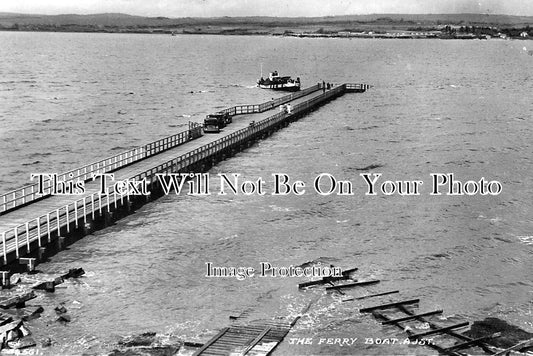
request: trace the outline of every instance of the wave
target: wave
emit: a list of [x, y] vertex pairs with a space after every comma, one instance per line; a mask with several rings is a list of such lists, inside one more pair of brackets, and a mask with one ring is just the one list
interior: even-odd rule
[[348, 168], [347, 170], [365, 171], [372, 170], [374, 169], [383, 167], [385, 165], [379, 164], [370, 164], [370, 165], [363, 167], [358, 167]]
[[378, 128], [380, 127], [376, 125], [371, 125], [373, 126], [362, 127], [358, 129], [363, 130], [368, 130]]
[[327, 265], [331, 264], [333, 262], [338, 262], [339, 260], [340, 259], [334, 257], [328, 256], [322, 256], [317, 258], [303, 263], [297, 266], [298, 267], [304, 268], [313, 266], [318, 264]]
[[527, 245], [533, 245], [533, 235], [526, 235], [522, 236], [517, 236], [518, 240], [522, 243], [523, 243]]
[[43, 162], [39, 160], [35, 160], [37, 161], [34, 161], [30, 163], [23, 163], [20, 165], [25, 166], [29, 166], [42, 163]]
[[118, 150], [122, 151], [126, 151], [130, 149], [131, 149], [131, 147], [117, 146], [114, 147], [109, 150], [114, 151]]
[[53, 154], [49, 152], [40, 153], [42, 152], [36, 152], [38, 153], [34, 153], [29, 156], [30, 158], [39, 157], [45, 157], [50, 156]]

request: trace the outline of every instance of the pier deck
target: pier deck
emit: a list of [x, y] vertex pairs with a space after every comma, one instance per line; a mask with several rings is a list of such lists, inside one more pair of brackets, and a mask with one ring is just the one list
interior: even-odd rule
[[240, 355], [268, 356], [285, 337], [289, 333], [292, 324], [269, 321], [265, 322], [259, 322], [251, 324], [227, 327], [223, 329], [203, 346], [193, 354], [193, 356]]
[[[82, 235], [92, 232], [95, 227], [94, 221], [100, 219], [107, 222], [116, 210], [129, 211], [135, 203], [143, 203], [149, 200], [147, 196], [120, 194], [112, 187], [115, 182], [128, 179], [137, 181], [146, 180], [150, 187], [150, 193], [158, 190], [156, 173], [183, 173], [204, 171], [217, 161], [246, 147], [254, 140], [264, 137], [298, 117], [347, 92], [362, 92], [366, 90], [366, 84], [344, 84], [326, 91], [317, 85], [297, 93], [285, 96], [263, 104], [232, 107], [224, 110], [233, 116], [233, 122], [227, 126], [218, 134], [202, 134], [200, 125], [193, 125], [185, 132], [162, 139], [147, 145], [58, 176], [58, 180], [69, 181], [80, 180], [85, 182], [85, 190], [82, 194], [56, 195], [51, 194], [51, 180], [44, 182], [45, 194], [37, 194], [37, 183], [0, 196], [0, 252], [0, 263], [5, 266], [15, 262], [27, 264], [27, 257], [40, 259], [46, 251], [47, 245], [59, 240], [61, 246], [63, 237], [77, 233]], [[107, 180], [108, 193], [101, 195], [101, 178], [92, 179], [92, 173], [114, 173], [114, 181]], [[280, 111], [279, 104], [291, 104], [291, 111]]]

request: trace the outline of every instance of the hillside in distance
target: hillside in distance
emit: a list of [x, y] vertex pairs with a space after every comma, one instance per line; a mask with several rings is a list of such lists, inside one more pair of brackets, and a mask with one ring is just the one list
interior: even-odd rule
[[282, 34], [286, 32], [302, 32], [377, 31], [406, 30], [413, 28], [429, 29], [447, 25], [456, 26], [485, 26], [515, 28], [533, 26], [533, 16], [515, 16], [487, 14], [386, 14], [352, 15], [317, 17], [234, 17], [196, 18], [186, 17], [180, 18], [136, 16], [118, 13], [111, 13], [84, 15], [71, 14], [53, 15], [34, 15], [10, 13], [0, 13], [0, 29], [7, 30], [42, 31], [104, 32], [197, 33], [242, 34]]

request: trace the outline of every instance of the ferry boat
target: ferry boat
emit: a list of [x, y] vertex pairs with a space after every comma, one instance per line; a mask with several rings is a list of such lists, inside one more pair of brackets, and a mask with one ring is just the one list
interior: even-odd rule
[[296, 91], [300, 90], [300, 77], [295, 80], [288, 76], [279, 76], [278, 72], [274, 71], [269, 74], [269, 77], [265, 79], [262, 76], [257, 82], [257, 86], [264, 89], [269, 89], [287, 91]]

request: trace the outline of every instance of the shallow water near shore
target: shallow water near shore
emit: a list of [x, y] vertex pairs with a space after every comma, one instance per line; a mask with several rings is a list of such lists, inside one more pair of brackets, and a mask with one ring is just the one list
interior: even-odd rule
[[[256, 317], [295, 316], [311, 303], [310, 311], [301, 318], [288, 337], [329, 338], [359, 338], [352, 347], [315, 342], [311, 345], [280, 344], [274, 355], [434, 354], [430, 348], [401, 345], [368, 345], [364, 339], [404, 336], [394, 328], [383, 328], [370, 316], [357, 311], [375, 301], [342, 302], [341, 296], [314, 289], [298, 291], [299, 278], [205, 278], [207, 261], [219, 266], [257, 266], [264, 261], [276, 266], [297, 266], [312, 260], [345, 268], [358, 267], [357, 279], [381, 279], [380, 285], [346, 292], [354, 296], [385, 290], [401, 289], [401, 298], [421, 298], [420, 311], [442, 309], [449, 321], [477, 320], [494, 315], [533, 333], [533, 223], [531, 210], [533, 158], [532, 58], [521, 49], [533, 41], [358, 40], [224, 36], [179, 36], [0, 32], [0, 73], [0, 187], [4, 192], [28, 182], [32, 172], [61, 172], [186, 129], [189, 121], [202, 121], [205, 114], [238, 104], [257, 104], [282, 94], [254, 88], [261, 67], [301, 78], [304, 88], [323, 81], [332, 83], [359, 82], [374, 86], [365, 94], [346, 94], [210, 169], [211, 196], [169, 195], [146, 205], [113, 226], [85, 237], [37, 268], [47, 275], [81, 266], [88, 273], [81, 279], [67, 282], [53, 294], [41, 294], [31, 303], [45, 306], [42, 317], [28, 323], [38, 341], [49, 336], [55, 343], [43, 353], [58, 356], [110, 351], [122, 336], [152, 331], [202, 343], [229, 324], [229, 316], [249, 308]], [[456, 181], [500, 181], [503, 188], [498, 196], [431, 196], [431, 173], [454, 174]], [[419, 196], [365, 196], [367, 186], [360, 174], [369, 166], [385, 180], [423, 181]], [[267, 195], [219, 195], [218, 173], [240, 173], [241, 180], [265, 179]], [[313, 189], [313, 180], [323, 172], [353, 183], [353, 196], [319, 195]], [[307, 184], [303, 195], [271, 196], [272, 173], [284, 173]], [[63, 302], [73, 319], [69, 324], [56, 323], [53, 308]]]

